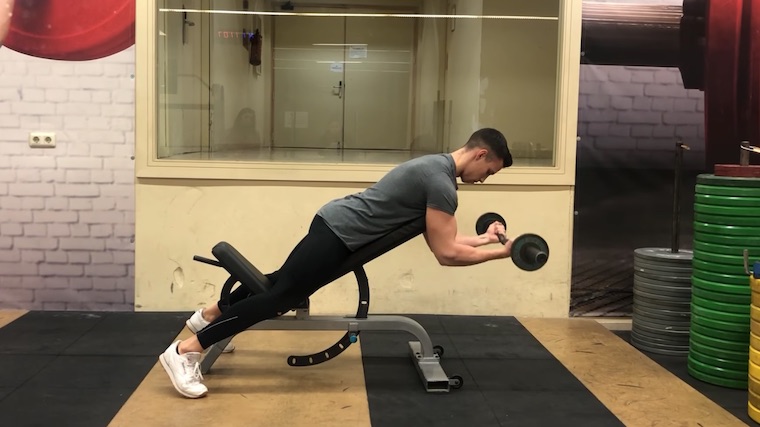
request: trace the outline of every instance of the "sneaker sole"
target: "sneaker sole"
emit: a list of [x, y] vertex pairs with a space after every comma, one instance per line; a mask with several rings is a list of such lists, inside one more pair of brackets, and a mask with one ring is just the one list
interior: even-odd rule
[[200, 398], [205, 396], [208, 393], [206, 392], [200, 395], [193, 395], [183, 391], [177, 385], [172, 372], [168, 366], [167, 362], [166, 362], [163, 353], [159, 357], [159, 359], [161, 364], [168, 375], [175, 389], [182, 395], [189, 398]]

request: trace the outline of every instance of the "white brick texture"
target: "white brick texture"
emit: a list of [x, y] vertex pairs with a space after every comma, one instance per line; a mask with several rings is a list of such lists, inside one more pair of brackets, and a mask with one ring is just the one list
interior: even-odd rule
[[684, 154], [684, 166], [696, 169], [702, 168], [704, 161], [704, 95], [701, 91], [684, 89], [678, 68], [607, 66], [581, 64], [578, 134], [580, 138], [577, 161], [579, 167], [674, 168], [673, 152], [678, 138], [691, 149]]
[[[0, 308], [17, 308], [37, 310], [103, 310], [120, 311], [133, 309], [134, 275], [133, 235], [134, 165], [134, 47], [106, 58], [82, 63], [39, 59], [0, 47]], [[33, 131], [54, 131], [58, 145], [52, 149], [33, 149], [28, 146], [28, 134]]]

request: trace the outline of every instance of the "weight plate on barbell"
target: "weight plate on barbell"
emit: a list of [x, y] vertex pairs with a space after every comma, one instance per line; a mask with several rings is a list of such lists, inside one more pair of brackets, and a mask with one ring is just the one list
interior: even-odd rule
[[757, 236], [760, 240], [760, 227], [742, 226], [734, 226], [710, 224], [697, 221], [694, 220], [693, 227], [695, 235], [702, 233], [718, 234], [732, 236]]
[[711, 337], [731, 340], [736, 341], [741, 341], [748, 342], [750, 333], [746, 332], [727, 331], [709, 327], [693, 322], [692, 322], [690, 326], [690, 332], [697, 332], [703, 335]]
[[692, 314], [715, 320], [738, 323], [748, 323], [751, 315], [747, 314], [729, 313], [703, 307], [693, 302], [691, 303]]
[[706, 251], [695, 251], [695, 261], [700, 260], [698, 261], [706, 262], [722, 264], [733, 266], [739, 266], [744, 271], [743, 267], [744, 265], [743, 255], [731, 255], [719, 254]]
[[719, 234], [715, 234], [695, 231], [694, 233], [693, 240], [703, 242], [715, 244], [739, 247], [760, 247], [760, 236], [756, 237], [740, 236], [730, 236]]
[[521, 269], [527, 271], [534, 271], [542, 267], [548, 261], [549, 253], [549, 247], [546, 241], [536, 234], [523, 234], [514, 240], [511, 250], [511, 256], [516, 266]]
[[708, 281], [732, 285], [743, 286], [749, 291], [749, 280], [747, 275], [733, 275], [716, 273], [698, 269], [694, 269], [692, 277], [692, 283], [696, 277], [697, 278]]
[[692, 351], [690, 355], [694, 360], [700, 362], [720, 368], [726, 369], [737, 370], [747, 370], [749, 361], [745, 359], [740, 361], [736, 360], [723, 359], [703, 354], [697, 351]]
[[717, 292], [703, 289], [699, 287], [695, 286], [691, 288], [692, 297], [698, 297], [714, 301], [721, 302], [736, 304], [741, 304], [743, 305], [747, 303], [747, 297], [743, 295], [721, 292]]
[[723, 264], [706, 261], [699, 259], [694, 259], [694, 269], [714, 273], [734, 275], [740, 275], [744, 274], [744, 269], [743, 265], [739, 265]]
[[691, 301], [699, 306], [718, 311], [726, 313], [732, 313], [744, 315], [749, 315], [750, 307], [748, 304], [734, 303], [729, 303], [718, 301], [708, 299], [710, 298], [705, 298], [699, 295], [692, 295]]
[[736, 322], [716, 320], [693, 313], [690, 319], [692, 323], [696, 323], [710, 328], [732, 332], [750, 333], [750, 327], [749, 322]]
[[731, 370], [718, 367], [694, 360], [690, 355], [688, 358], [688, 365], [693, 368], [704, 373], [730, 380], [739, 380], [744, 379], [746, 384], [747, 370]]
[[691, 365], [687, 364], [687, 370], [690, 375], [696, 379], [706, 383], [728, 388], [737, 389], [743, 389], [747, 387], [747, 380], [733, 380], [727, 379], [717, 376], [706, 374], [698, 370], [694, 369]]
[[692, 351], [696, 351], [703, 354], [723, 359], [739, 361], [744, 360], [748, 360], [748, 351], [733, 351], [710, 346], [698, 340], [690, 339], [690, 346]]
[[494, 222], [501, 222], [506, 229], [506, 222], [502, 216], [494, 212], [489, 212], [484, 214], [483, 214], [477, 219], [476, 224], [476, 233], [479, 235], [483, 234], [487, 231], [489, 226]]

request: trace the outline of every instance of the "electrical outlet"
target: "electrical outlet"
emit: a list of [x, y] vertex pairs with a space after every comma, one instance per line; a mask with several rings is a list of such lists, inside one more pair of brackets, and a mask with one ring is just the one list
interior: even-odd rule
[[53, 148], [56, 146], [55, 133], [53, 132], [31, 132], [29, 135], [29, 146], [33, 148]]

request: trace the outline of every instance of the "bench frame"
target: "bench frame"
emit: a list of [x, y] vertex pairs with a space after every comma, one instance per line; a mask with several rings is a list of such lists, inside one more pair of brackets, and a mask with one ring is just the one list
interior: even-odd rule
[[[345, 335], [331, 347], [323, 351], [309, 355], [290, 355], [287, 361], [290, 366], [312, 366], [335, 358], [358, 339], [360, 331], [403, 331], [415, 336], [417, 340], [408, 342], [409, 353], [427, 392], [449, 392], [451, 388], [459, 389], [463, 383], [461, 376], [448, 376], [440, 364], [443, 347], [433, 345], [429, 335], [422, 325], [409, 317], [397, 315], [368, 315], [369, 303], [369, 288], [367, 276], [363, 266], [372, 259], [420, 234], [424, 227], [424, 219], [418, 219], [379, 239], [354, 253], [332, 281], [350, 272], [356, 276], [359, 289], [359, 302], [356, 316], [314, 316], [309, 313], [309, 300], [302, 306], [294, 309], [295, 315], [282, 316], [257, 323], [246, 330], [295, 330], [346, 331]], [[246, 286], [254, 293], [266, 292], [270, 285], [264, 275], [260, 272], [227, 242], [221, 242], [211, 249], [217, 260], [195, 256], [194, 260], [224, 268], [231, 274], [223, 287], [221, 300], [223, 306], [236, 282]], [[207, 374], [233, 336], [209, 346], [204, 353], [201, 363], [201, 373]]]

